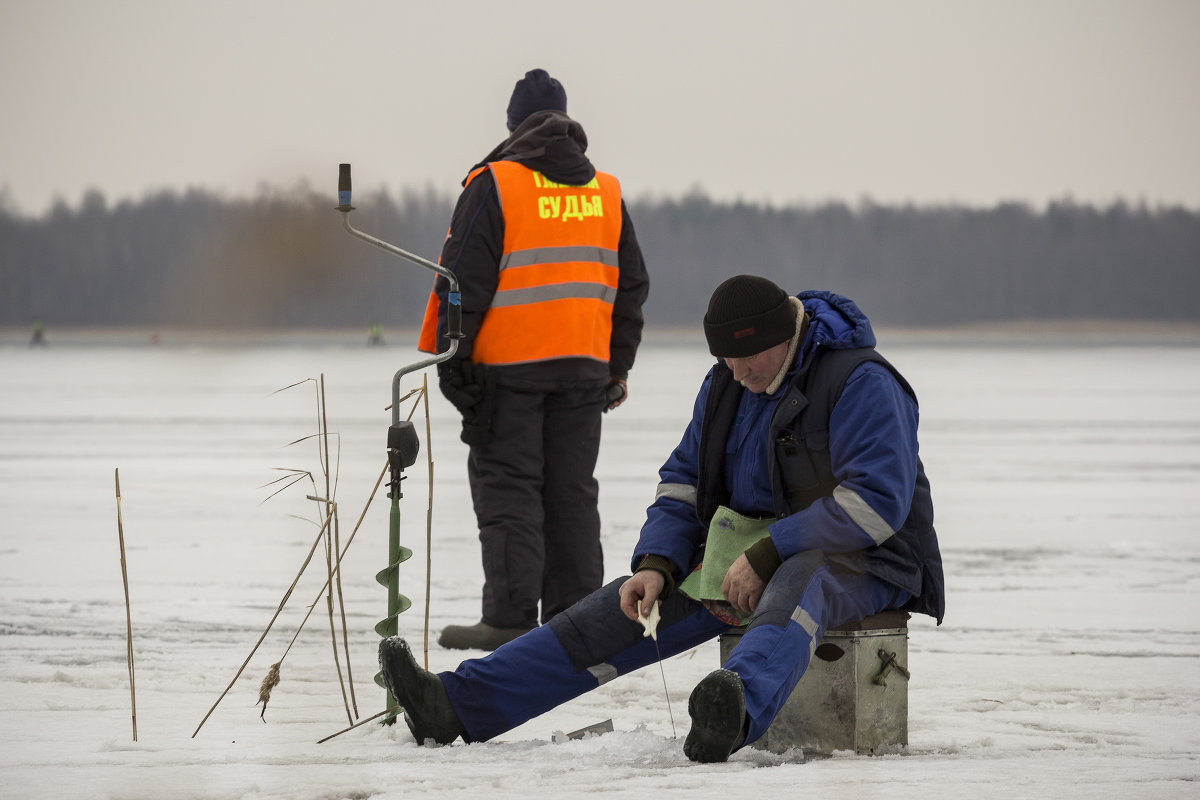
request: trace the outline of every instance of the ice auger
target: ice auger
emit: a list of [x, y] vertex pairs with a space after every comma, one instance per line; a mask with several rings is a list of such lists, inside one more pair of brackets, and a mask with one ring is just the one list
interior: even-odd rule
[[[389, 558], [387, 567], [377, 573], [376, 580], [388, 589], [387, 616], [374, 627], [382, 639], [398, 634], [398, 615], [411, 606], [411, 600], [399, 592], [399, 564], [412, 557], [412, 551], [399, 543], [401, 483], [404, 469], [414, 464], [420, 447], [413, 422], [399, 420], [400, 384], [403, 376], [449, 359], [456, 353], [461, 337], [461, 299], [457, 278], [448, 270], [437, 264], [353, 228], [349, 220], [349, 212], [355, 209], [351, 202], [351, 165], [343, 163], [339, 167], [338, 196], [339, 205], [335, 208], [343, 214], [343, 224], [348, 233], [407, 261], [430, 270], [449, 281], [446, 336], [450, 344], [445, 352], [400, 368], [393, 376], [392, 387], [391, 422], [387, 438], [387, 453], [389, 473], [389, 496], [391, 503], [389, 519]], [[397, 701], [389, 695], [387, 709], [395, 706]], [[381, 675], [376, 673], [375, 682], [384, 687]]]

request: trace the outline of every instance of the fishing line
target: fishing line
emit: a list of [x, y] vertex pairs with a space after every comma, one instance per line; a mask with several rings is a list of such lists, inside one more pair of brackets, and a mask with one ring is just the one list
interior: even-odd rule
[[656, 601], [648, 615], [643, 614], [639, 603], [637, 608], [639, 621], [645, 629], [642, 638], [649, 637], [654, 641], [658, 663], [660, 669], [668, 711], [672, 729], [672, 738], [676, 740], [677, 736], [671, 703], [669, 697], [662, 657], [657, 638], [657, 627], [660, 620], [659, 603]]

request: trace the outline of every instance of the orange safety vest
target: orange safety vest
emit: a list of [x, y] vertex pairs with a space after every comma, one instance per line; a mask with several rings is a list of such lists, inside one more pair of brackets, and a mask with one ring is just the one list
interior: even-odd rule
[[[472, 361], [487, 364], [516, 364], [571, 357], [608, 361], [613, 307], [619, 282], [618, 249], [622, 218], [619, 183], [615, 177], [598, 171], [592, 181], [582, 187], [559, 184], [516, 162], [502, 161], [488, 164], [470, 175], [468, 182], [485, 169], [490, 169], [496, 183], [505, 225], [497, 288], [474, 342]], [[421, 351], [433, 353], [445, 348], [437, 348], [438, 296], [432, 292], [428, 303], [418, 346]]]

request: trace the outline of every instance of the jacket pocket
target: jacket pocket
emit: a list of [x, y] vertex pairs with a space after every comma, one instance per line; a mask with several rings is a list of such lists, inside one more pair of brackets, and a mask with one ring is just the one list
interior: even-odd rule
[[[796, 511], [808, 506], [819, 494], [821, 483], [820, 471], [818, 467], [823, 452], [828, 450], [828, 431], [810, 432], [804, 440], [798, 439], [792, 431], [785, 431], [778, 436], [775, 442], [775, 456], [783, 486], [792, 510]], [[824, 460], [829, 460], [826, 452]]]

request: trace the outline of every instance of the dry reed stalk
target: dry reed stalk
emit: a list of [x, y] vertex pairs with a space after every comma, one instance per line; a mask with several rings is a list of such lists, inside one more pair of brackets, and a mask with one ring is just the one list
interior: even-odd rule
[[433, 494], [434, 486], [434, 463], [432, 457], [432, 446], [428, 394], [428, 383], [427, 374], [423, 374], [422, 398], [424, 405], [426, 427], [428, 488], [426, 523], [426, 575], [424, 625], [424, 666], [428, 671], [429, 665], [429, 630], [430, 608], [431, 574]]
[[[415, 388], [406, 393], [403, 397], [399, 398], [399, 402], [401, 403], [414, 395], [419, 395], [423, 390], [420, 388]], [[415, 411], [416, 407], [420, 402], [420, 397], [418, 397], [408, 415], [407, 420], [411, 420], [412, 415]], [[391, 410], [392, 406], [393, 405], [389, 404], [382, 410], [387, 411]]]
[[[326, 538], [326, 551], [327, 577], [322, 591], [325, 595], [334, 662], [338, 681], [347, 715], [348, 721], [352, 723], [356, 714], [352, 715], [350, 703], [347, 694], [346, 682], [342, 673], [337, 637], [338, 631], [335, 619], [335, 598], [333, 590], [333, 584], [340, 581], [340, 571], [335, 575], [333, 564], [333, 556], [335, 545], [330, 539], [330, 533], [327, 529]], [[336, 526], [336, 504], [331, 504], [331, 514]], [[344, 610], [341, 618], [344, 624]], [[318, 595], [317, 602], [321, 599]]]
[[121, 565], [127, 616], [127, 659], [131, 698], [132, 736], [133, 741], [137, 742], [135, 677], [133, 641], [131, 617], [131, 610], [123, 529], [123, 522], [121, 508], [121, 495], [119, 483], [119, 468], [114, 471], [118, 529]]
[[393, 714], [403, 709], [398, 705], [394, 705], [367, 718], [361, 720], [353, 724], [348, 727], [317, 741], [318, 744], [323, 743], [381, 717], [386, 715]]
[[[352, 715], [350, 700], [347, 696], [346, 680], [343, 678], [337, 640], [337, 626], [334, 613], [335, 602], [334, 593], [335, 585], [337, 592], [337, 603], [341, 604], [343, 600], [341, 590], [340, 571], [335, 579], [333, 568], [333, 559], [340, 547], [334, 536], [336, 528], [336, 504], [331, 493], [330, 451], [324, 376], [322, 372], [318, 386], [318, 412], [319, 450], [325, 481], [325, 495], [323, 499], [327, 516], [332, 516], [335, 523], [326, 529], [326, 556], [328, 593], [326, 599], [335, 669], [348, 720], [351, 724], [357, 714], [356, 701]], [[344, 607], [342, 606], [343, 639], [346, 637]], [[347, 647], [347, 670], [349, 675], [350, 661]], [[352, 682], [349, 695], [353, 696]]]
[[[324, 378], [323, 372], [318, 380], [306, 379], [277, 390], [274, 394], [293, 388], [309, 381], [314, 383], [316, 402], [316, 416], [317, 432], [293, 441], [288, 447], [313, 438], [317, 440], [318, 456], [325, 482], [325, 494], [320, 497], [315, 496], [316, 486], [310, 472], [295, 470], [297, 477], [285, 486], [270, 495], [267, 500], [294, 485], [306, 474], [313, 484], [314, 494], [307, 497], [325, 505], [325, 517], [332, 517], [333, 523], [326, 531], [326, 558], [328, 579], [325, 585], [329, 588], [333, 582], [332, 554], [340, 550], [340, 533], [335, 496], [337, 489], [337, 472], [330, 469], [330, 449]], [[337, 625], [334, 620], [334, 601], [332, 587], [327, 602], [336, 673], [349, 720], [358, 714], [354, 688], [351, 661], [349, 655], [347, 626], [344, 607], [344, 599], [339, 572], [336, 582], [337, 599], [335, 604], [340, 610], [343, 643], [347, 664], [347, 678], [343, 678], [337, 647]], [[349, 697], [347, 698], [347, 679], [349, 683]], [[330, 485], [332, 474], [334, 483]]]
[[[336, 560], [328, 571], [329, 575], [318, 593], [280, 660], [273, 665], [260, 686], [259, 702], [263, 702], [263, 712], [259, 715], [265, 719], [266, 704], [269, 700], [271, 690], [279, 684], [280, 667], [318, 603], [321, 597], [331, 585], [335, 575], [340, 581], [340, 565], [361, 526], [389, 468], [386, 462], [357, 521], [351, 534]], [[274, 615], [229, 684], [214, 703], [193, 733], [192, 738], [196, 736], [220, 703], [232, 688], [260, 646], [278, 618], [313, 556], [318, 545], [327, 537], [326, 533], [331, 524], [331, 519], [336, 526], [336, 503], [328, 502], [335, 513], [327, 515], [296, 577], [285, 593]], [[422, 393], [410, 410], [408, 418], [411, 418], [423, 396], [426, 404], [426, 415], [427, 437], [429, 430], [427, 387], [427, 380], [424, 389], [413, 389], [400, 400], [405, 400], [417, 393]], [[306, 476], [312, 481], [312, 476], [310, 472], [299, 470], [286, 470], [297, 474], [295, 479], [286, 486], [272, 494], [271, 497], [300, 481]], [[398, 709], [394, 707], [358, 723], [352, 724], [347, 730], [357, 727], [365, 722]], [[321, 433], [314, 435], [326, 442], [325, 452], [328, 452], [327, 428]], [[307, 381], [301, 381], [272, 393], [277, 393], [299, 385]], [[305, 436], [289, 444], [296, 444], [314, 436]], [[343, 636], [348, 659], [348, 642], [345, 642], [345, 628], [343, 628]], [[311, 496], [307, 499], [319, 501], [323, 499]], [[428, 636], [428, 624], [426, 620], [426, 641]], [[427, 579], [427, 601], [429, 591]], [[343, 606], [343, 627], [345, 625]], [[328, 479], [328, 467], [325, 473]], [[336, 661], [336, 643], [335, 645], [335, 663]], [[320, 741], [326, 741], [333, 736]], [[390, 404], [385, 410], [390, 409]]]
[[[337, 588], [337, 602], [340, 613], [343, 652], [345, 657], [347, 668], [347, 678], [354, 719], [359, 716], [355, 693], [348, 638], [348, 630], [342, 586], [342, 578], [340, 570], [341, 555], [339, 555], [337, 562], [330, 570], [336, 582]], [[335, 505], [334, 516], [334, 543], [335, 549], [341, 548], [339, 519]]]
[[[333, 567], [336, 574], [340, 570], [340, 565], [354, 539], [377, 492], [388, 470], [387, 462], [381, 472], [362, 512], [346, 544]], [[298, 626], [297, 630], [280, 659], [279, 664], [285, 659], [304, 627], [329, 585], [328, 580], [318, 591], [315, 599], [308, 607], [308, 611]]]
[[[346, 622], [346, 601], [342, 592], [342, 571], [334, 572], [334, 555], [342, 550], [341, 535], [337, 522], [337, 504], [333, 502], [338, 489], [336, 479], [331, 490], [329, 483], [329, 408], [325, 401], [325, 372], [320, 377], [320, 429], [323, 435], [325, 458], [325, 485], [326, 511], [331, 504], [334, 523], [331, 530], [325, 532], [330, 544], [325, 552], [325, 564], [331, 586], [328, 602], [329, 612], [329, 630], [334, 646], [334, 663], [337, 670], [337, 682], [342, 686], [342, 703], [346, 705], [346, 717], [349, 722], [354, 722], [354, 718], [359, 716], [359, 703], [354, 694], [354, 671], [350, 664], [350, 645]], [[337, 626], [334, 621], [334, 588], [338, 591], [336, 605], [341, 616], [342, 628], [342, 648], [346, 657], [346, 680], [342, 681], [342, 666], [337, 656]], [[349, 685], [350, 695], [348, 702], [346, 697], [347, 681]], [[350, 715], [350, 706], [355, 709]]]
[[[280, 668], [321, 597], [331, 585], [335, 575], [340, 582], [340, 565], [364, 520], [369, 509], [388, 470], [388, 466], [386, 462], [344, 547], [328, 571], [328, 576], [293, 637], [280, 660], [273, 665], [260, 686], [259, 702], [263, 702], [263, 712], [259, 715], [265, 719], [265, 710], [272, 689], [280, 683]], [[327, 530], [332, 524], [337, 527], [336, 503], [326, 499], [327, 506], [333, 513], [327, 514], [309, 551], [295, 578], [284, 595], [275, 613], [249, 654], [237, 671], [230, 683], [218, 698], [192, 734], [194, 738], [236, 682], [277, 620], [304, 572], [311, 561], [317, 547], [327, 536]], [[316, 488], [311, 473], [303, 470], [285, 470], [295, 473], [295, 478], [288, 485], [273, 493], [272, 497], [284, 489], [289, 488], [307, 476]], [[322, 431], [316, 435], [324, 444], [324, 452], [328, 455], [328, 428], [322, 424]], [[343, 604], [342, 608], [343, 640], [349, 664], [348, 643]], [[279, 390], [271, 394], [284, 391], [313, 379], [306, 379]], [[328, 488], [329, 470], [327, 456], [323, 460]], [[294, 445], [314, 436], [305, 436], [289, 444]], [[310, 495], [308, 499], [319, 501], [323, 499]], [[351, 696], [353, 696], [353, 686], [351, 677]], [[335, 638], [335, 664], [337, 659]], [[323, 392], [323, 376], [320, 390]], [[345, 698], [345, 688], [343, 684], [343, 695]], [[411, 391], [404, 399], [412, 395]], [[277, 480], [286, 480], [286, 476]], [[339, 583], [339, 601], [341, 596]], [[355, 712], [357, 716], [357, 708], [355, 703]], [[324, 419], [322, 411], [320, 419]], [[339, 666], [339, 682], [341, 677]]]
[[232, 688], [271, 629], [278, 618], [312, 558], [318, 546], [322, 542], [325, 530], [330, 525], [330, 520], [327, 516], [295, 578], [286, 591], [269, 623], [228, 685], [218, 698], [192, 734], [193, 739], [222, 700]]
[[315, 493], [315, 482], [313, 481], [311, 472], [292, 468], [272, 468], [273, 470], [287, 472], [291, 474], [269, 482], [258, 488], [265, 488], [272, 485], [292, 478], [291, 482], [277, 490], [260, 501], [260, 505], [266, 502], [275, 496], [290, 488], [301, 481], [307, 476], [312, 484], [313, 483]]

